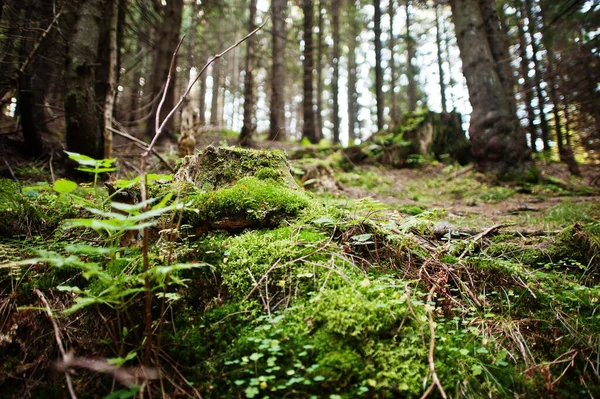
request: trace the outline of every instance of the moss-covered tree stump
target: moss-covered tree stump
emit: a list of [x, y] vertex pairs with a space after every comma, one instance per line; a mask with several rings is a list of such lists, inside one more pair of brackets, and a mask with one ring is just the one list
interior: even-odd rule
[[183, 215], [183, 223], [197, 233], [213, 230], [237, 231], [249, 228], [277, 227], [283, 220], [295, 217], [312, 203], [312, 199], [298, 186], [291, 174], [290, 166], [284, 154], [278, 151], [253, 150], [249, 149], [208, 147], [202, 154], [184, 157], [173, 176], [173, 185], [192, 185], [196, 188], [194, 192], [181, 199], [188, 205]]

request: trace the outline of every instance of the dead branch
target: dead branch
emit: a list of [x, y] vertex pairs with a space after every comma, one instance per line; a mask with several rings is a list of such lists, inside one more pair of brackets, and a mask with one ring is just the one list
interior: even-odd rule
[[[125, 132], [115, 129], [111, 127], [110, 130], [114, 133], [131, 141], [139, 145], [142, 150], [147, 151], [148, 149], [148, 144], [141, 140]], [[152, 154], [156, 156], [163, 165], [167, 168], [173, 173], [175, 172], [174, 168], [170, 165], [166, 159], [155, 149], [151, 149]]]
[[[430, 335], [430, 339], [428, 359], [429, 367], [431, 375], [433, 382], [431, 385], [424, 393], [421, 397], [421, 399], [425, 399], [429, 394], [432, 390], [435, 385], [438, 389], [442, 398], [446, 399], [447, 396], [442, 386], [435, 370], [435, 362], [434, 358], [435, 344], [435, 325], [433, 319], [433, 306], [427, 306], [428, 316]], [[433, 285], [428, 294], [427, 299], [428, 304], [432, 302], [432, 297], [433, 293], [437, 287]]]

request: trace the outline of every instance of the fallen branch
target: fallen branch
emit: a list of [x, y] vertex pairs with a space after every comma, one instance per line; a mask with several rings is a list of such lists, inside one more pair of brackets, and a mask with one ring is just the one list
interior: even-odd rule
[[[448, 398], [442, 386], [435, 370], [435, 362], [434, 358], [435, 344], [435, 325], [433, 319], [433, 306], [427, 306], [428, 316], [430, 335], [430, 341], [428, 359], [429, 367], [431, 375], [433, 382], [430, 386], [424, 393], [421, 397], [421, 399], [425, 399], [429, 394], [432, 390], [434, 386], [438, 388], [440, 394], [443, 399]], [[432, 296], [435, 289], [437, 285], [433, 285], [428, 294], [427, 299], [427, 304], [432, 303]]]
[[[469, 240], [470, 242], [475, 243], [479, 241], [489, 235], [499, 230], [500, 228], [508, 226], [510, 224], [498, 224], [491, 227], [476, 235]], [[469, 245], [467, 245], [467, 247], [462, 253], [459, 257], [458, 260], [460, 260], [468, 253], [469, 249]]]

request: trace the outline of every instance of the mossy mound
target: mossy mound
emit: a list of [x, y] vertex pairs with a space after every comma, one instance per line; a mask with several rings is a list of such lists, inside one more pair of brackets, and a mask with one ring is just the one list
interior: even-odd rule
[[348, 148], [345, 153], [351, 162], [358, 163], [376, 163], [394, 167], [418, 166], [422, 161], [422, 157], [436, 159], [440, 161], [455, 161], [463, 165], [471, 161], [470, 144], [462, 128], [461, 116], [456, 113], [437, 113], [429, 111], [403, 114], [403, 122], [392, 131], [382, 131], [375, 134], [361, 145]]
[[183, 223], [191, 225], [195, 230], [218, 229], [233, 231], [248, 228], [269, 228], [276, 227], [285, 219], [293, 218], [298, 215], [300, 211], [310, 206], [313, 200], [303, 191], [292, 189], [271, 177], [259, 178], [261, 170], [254, 176], [241, 177], [233, 186], [210, 191], [199, 192], [185, 197], [182, 201], [192, 203], [183, 214]]
[[291, 188], [298, 187], [290, 171], [290, 166], [285, 155], [281, 152], [276, 150], [255, 150], [232, 147], [217, 147], [209, 146], [201, 154], [184, 157], [178, 164], [173, 180], [177, 182], [189, 182], [204, 190], [214, 190], [232, 185], [243, 177], [252, 176], [263, 179], [270, 178], [282, 183]]
[[494, 257], [500, 257], [516, 261], [522, 264], [535, 267], [546, 267], [580, 275], [585, 274], [592, 277], [595, 282], [600, 276], [600, 227], [596, 224], [580, 224], [576, 223], [563, 229], [554, 238], [536, 243], [526, 244], [522, 242], [508, 241], [494, 242], [486, 251], [487, 255]]

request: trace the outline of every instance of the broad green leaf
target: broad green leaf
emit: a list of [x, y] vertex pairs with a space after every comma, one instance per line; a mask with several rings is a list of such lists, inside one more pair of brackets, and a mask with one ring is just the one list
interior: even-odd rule
[[56, 180], [53, 186], [54, 191], [55, 191], [61, 194], [67, 194], [74, 191], [77, 187], [77, 183], [74, 182], [70, 180], [64, 179], [59, 179], [57, 180]]

